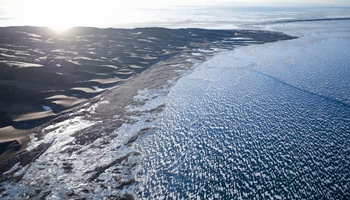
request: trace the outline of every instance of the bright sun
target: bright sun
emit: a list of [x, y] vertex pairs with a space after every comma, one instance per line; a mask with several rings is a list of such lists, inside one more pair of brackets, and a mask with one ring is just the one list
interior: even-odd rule
[[86, 2], [93, 2], [91, 1], [87, 1], [77, 0], [73, 1], [67, 0], [56, 0], [52, 1], [44, 0], [34, 0], [30, 1], [25, 1], [21, 4], [16, 6], [17, 17], [25, 24], [37, 26], [44, 26], [48, 27], [53, 30], [60, 32], [67, 30], [74, 26], [84, 26], [94, 21], [92, 18], [97, 14], [101, 14], [94, 8], [94, 4]]
[[[48, 20], [47, 23], [42, 24], [45, 26], [46, 26], [54, 31], [58, 32], [62, 32], [66, 31], [75, 26], [77, 25], [71, 22], [70, 23], [69, 19], [64, 20], [65, 19], [60, 18], [54, 19], [56, 18], [52, 18]], [[67, 21], [65, 20], [69, 20]]]
[[60, 32], [67, 30], [72, 27], [77, 26], [88, 26], [107, 27], [133, 23], [134, 22], [144, 21], [149, 19], [144, 14], [137, 10], [140, 6], [144, 6], [145, 2], [140, 0], [117, 1], [113, 0], [73, 0], [33, 0], [29, 1], [21, 0], [22, 4], [12, 4], [15, 15], [24, 25], [41, 26], [45, 26], [50, 28], [55, 31]]

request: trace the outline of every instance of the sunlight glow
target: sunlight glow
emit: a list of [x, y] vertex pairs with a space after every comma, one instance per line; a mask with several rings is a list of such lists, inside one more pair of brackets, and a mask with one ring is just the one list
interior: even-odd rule
[[130, 1], [117, 3], [118, 1], [105, 0], [95, 1], [87, 1], [77, 0], [73, 1], [67, 0], [55, 0], [51, 1], [43, 0], [34, 0], [32, 1], [25, 1], [22, 3], [16, 5], [16, 12], [14, 13], [15, 17], [21, 20], [23, 24], [28, 24], [36, 26], [46, 26], [58, 32], [64, 31], [75, 26], [92, 26], [107, 27], [111, 25], [111, 20], [116, 25], [138, 22], [144, 20], [149, 20], [138, 8], [142, 5], [131, 3], [136, 3], [136, 1]]

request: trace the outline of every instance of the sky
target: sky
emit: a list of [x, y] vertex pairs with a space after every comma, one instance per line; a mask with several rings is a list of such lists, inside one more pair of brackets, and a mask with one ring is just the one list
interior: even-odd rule
[[301, 5], [312, 4], [317, 6], [322, 5], [350, 6], [350, 0], [273, 0], [187, 0], [122, 0], [34, 0], [0, 0], [0, 26], [23, 25], [48, 26], [58, 30], [67, 28], [73, 26], [97, 26], [106, 27], [112, 21], [116, 24], [126, 23], [124, 22], [132, 23], [138, 21], [151, 21], [155, 17], [142, 11], [142, 9], [155, 9], [170, 8], [174, 6], [207, 6], [228, 5], [232, 6], [251, 5], [255, 6], [272, 5]]

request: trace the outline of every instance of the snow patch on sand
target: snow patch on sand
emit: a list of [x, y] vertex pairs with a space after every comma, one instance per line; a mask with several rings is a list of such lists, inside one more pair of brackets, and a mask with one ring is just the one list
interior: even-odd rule
[[51, 107], [46, 105], [42, 105], [42, 108], [46, 111], [52, 110], [51, 109]]
[[199, 53], [191, 53], [192, 55], [197, 56], [201, 56], [203, 54]]
[[61, 149], [61, 147], [70, 142], [74, 139], [71, 135], [80, 130], [82, 130], [94, 124], [93, 122], [82, 119], [82, 117], [75, 117], [75, 118], [57, 123], [46, 127], [45, 126], [44, 131], [46, 131], [53, 130], [45, 136], [43, 140], [38, 141], [34, 139], [35, 133], [31, 135], [32, 139], [27, 148], [28, 152], [34, 149], [43, 143], [49, 143], [55, 140], [55, 142], [51, 145], [50, 150], [51, 148], [50, 152], [52, 149], [57, 150]]
[[168, 91], [167, 87], [162, 87], [164, 88], [159, 90], [153, 89], [149, 89], [139, 90], [137, 95], [134, 97], [134, 101], [139, 102], [143, 102], [144, 104], [140, 106], [134, 106], [130, 105], [126, 107], [129, 112], [137, 111], [142, 112], [149, 111], [153, 110], [162, 105], [166, 102], [164, 102], [164, 97], [167, 93]]

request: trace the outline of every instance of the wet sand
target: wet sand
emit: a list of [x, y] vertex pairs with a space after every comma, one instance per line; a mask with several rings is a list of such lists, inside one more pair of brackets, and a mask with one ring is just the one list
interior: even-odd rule
[[[152, 28], [116, 29], [75, 28], [66, 33], [58, 34], [45, 28], [33, 27], [7, 27], [0, 29], [0, 98], [0, 173], [5, 172], [17, 163], [24, 167], [30, 164], [48, 149], [53, 141], [45, 142], [30, 150], [26, 149], [31, 133], [36, 133], [35, 140], [39, 141], [47, 134], [54, 130], [44, 128], [75, 117], [100, 122], [74, 133], [74, 143], [69, 144], [65, 151], [79, 151], [78, 145], [85, 146], [102, 137], [108, 142], [115, 136], [113, 132], [126, 122], [131, 123], [125, 108], [134, 103], [133, 98], [140, 89], [159, 89], [180, 76], [180, 70], [189, 69], [196, 63], [200, 62], [215, 54], [219, 50], [230, 50], [238, 46], [264, 43], [294, 38], [283, 34], [262, 31], [230, 30], [178, 29]], [[1, 181], [21, 179], [12, 175], [20, 169], [2, 176]], [[95, 168], [95, 175], [90, 176], [89, 181], [93, 181], [105, 168]], [[126, 141], [125, 145], [129, 145], [137, 138], [137, 134]], [[131, 179], [126, 181], [125, 185], [133, 184]], [[160, 107], [149, 112], [159, 112]], [[90, 108], [98, 105], [98, 109]], [[118, 120], [114, 119], [118, 114]], [[130, 165], [130, 171], [134, 165]], [[112, 161], [111, 165], [117, 164]]]

